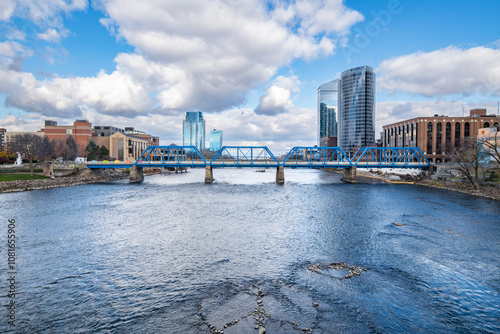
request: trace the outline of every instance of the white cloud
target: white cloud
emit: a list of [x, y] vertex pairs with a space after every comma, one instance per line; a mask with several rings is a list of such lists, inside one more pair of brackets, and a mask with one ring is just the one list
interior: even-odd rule
[[376, 70], [379, 77], [377, 83], [379, 87], [393, 91], [401, 91], [431, 97], [441, 97], [447, 95], [461, 94], [465, 96], [475, 94], [500, 96], [500, 50], [483, 47], [478, 47], [467, 49], [462, 49], [452, 46], [431, 52], [420, 52], [383, 61]]
[[349, 31], [350, 27], [364, 19], [362, 14], [346, 7], [343, 0], [326, 0], [322, 1], [308, 0], [298, 0], [296, 4], [298, 15], [302, 20], [302, 26], [308, 35], [313, 36], [321, 32], [334, 33], [338, 33], [341, 35], [346, 35]]
[[40, 130], [43, 123], [41, 120], [32, 120], [27, 117], [22, 117], [10, 115], [5, 116], [7, 117], [0, 119], [0, 128], [4, 128], [11, 132], [36, 132]]
[[[312, 59], [320, 56], [333, 54], [338, 35], [343, 35], [356, 20], [350, 19], [338, 26], [326, 25], [312, 27], [315, 12], [298, 11], [300, 6], [279, 4], [275, 10], [268, 11], [265, 4], [249, 0], [236, 3], [224, 0], [214, 1], [197, 0], [181, 2], [147, 1], [131, 1], [105, 0], [102, 4], [109, 16], [100, 23], [138, 49], [137, 55], [146, 73], [155, 73], [142, 80], [155, 83], [157, 95], [163, 108], [189, 110], [195, 108], [207, 111], [218, 111], [241, 104], [250, 90], [271, 78], [280, 67], [287, 64], [294, 58]], [[314, 8], [355, 17], [360, 14], [345, 7], [341, 1], [325, 1], [317, 3]], [[295, 25], [301, 22], [309, 26], [296, 30]], [[291, 28], [293, 20], [300, 20]], [[330, 37], [320, 35], [327, 32]], [[119, 64], [124, 59], [116, 59]], [[159, 71], [149, 71], [154, 68]]]
[[13, 0], [0, 0], [0, 21], [9, 21], [16, 7], [16, 2]]
[[[2, 92], [10, 95], [7, 100], [10, 105], [29, 111], [45, 112], [49, 114], [77, 113], [86, 106], [108, 114], [125, 113], [131, 116], [152, 112], [168, 113], [197, 109], [207, 112], [216, 112], [242, 104], [251, 90], [273, 77], [279, 68], [288, 64], [295, 58], [311, 59], [334, 52], [336, 39], [344, 35], [346, 30], [359, 19], [360, 14], [345, 7], [342, 1], [301, 2], [276, 8], [276, 12], [270, 11], [264, 3], [247, 0], [236, 3], [226, 0], [209, 1], [197, 0], [180, 2], [103, 0], [100, 4], [109, 17], [100, 21], [111, 31], [137, 49], [134, 54], [119, 54], [115, 59], [116, 71], [109, 75], [101, 74], [95, 77], [83, 78], [58, 78], [51, 80], [38, 81], [28, 74], [24, 75], [21, 86], [13, 82], [13, 87], [6, 87]], [[86, 1], [75, 1], [68, 3], [50, 0], [43, 6], [38, 2], [26, 1], [19, 5], [13, 15], [28, 17], [37, 22], [44, 20], [53, 22], [37, 37], [56, 43], [69, 34], [60, 21], [61, 13], [86, 8]], [[283, 112], [291, 108], [290, 95], [293, 91], [277, 84], [270, 88], [261, 105], [261, 112], [275, 106]], [[351, 18], [333, 26], [312, 23], [317, 15], [316, 10], [324, 10], [330, 13], [338, 11], [338, 15], [346, 15]], [[50, 63], [55, 63], [58, 50], [47, 48], [45, 55]], [[13, 53], [6, 49], [6, 53], [13, 58]], [[151, 105], [157, 105], [157, 109], [151, 110]], [[10, 75], [6, 69], [1, 74]]]
[[265, 94], [260, 99], [259, 104], [255, 110], [255, 114], [272, 115], [283, 113], [293, 108], [293, 104], [290, 98], [292, 92], [298, 92], [300, 83], [299, 79], [295, 76], [288, 77], [278, 76], [275, 80], [272, 86], [265, 90]]
[[4, 42], [0, 42], [0, 58], [1, 56], [8, 57], [12, 57], [16, 56], [16, 54], [22, 53], [27, 50], [26, 49], [25, 47], [20, 44], [16, 42], [11, 41], [8, 41]]
[[84, 108], [95, 108], [103, 113], [133, 116], [151, 108], [153, 102], [144, 88], [137, 84], [128, 76], [116, 71], [108, 75], [102, 71], [95, 77], [88, 77], [56, 78], [52, 80], [39, 81], [30, 73], [23, 73], [0, 69], [0, 77], [5, 78], [0, 84], [0, 91], [9, 93], [6, 99], [6, 105], [40, 113], [46, 116], [68, 117], [73, 116], [78, 117]]
[[7, 34], [7, 38], [13, 40], [18, 40], [22, 41], [25, 40], [26, 36], [26, 34], [20, 30], [14, 29]]
[[273, 115], [285, 112], [293, 106], [290, 100], [290, 91], [282, 87], [274, 85], [266, 90], [266, 94], [260, 98], [260, 102], [254, 112], [258, 114]]
[[49, 28], [44, 33], [40, 33], [36, 36], [41, 39], [50, 42], [55, 43], [59, 43], [62, 39], [66, 37], [70, 34], [69, 30], [65, 29], [60, 29], [59, 31], [53, 28]]
[[[41, 26], [62, 27], [62, 20], [61, 13], [69, 13], [76, 10], [85, 10], [88, 5], [88, 0], [74, 0], [70, 1], [52, 0], [36, 0], [10, 1], [0, 0], [0, 8], [4, 8], [8, 9], [1, 14], [0, 15], [0, 19], [7, 21], [13, 16], [28, 19], [35, 24]], [[1, 2], [6, 2], [6, 7]]]

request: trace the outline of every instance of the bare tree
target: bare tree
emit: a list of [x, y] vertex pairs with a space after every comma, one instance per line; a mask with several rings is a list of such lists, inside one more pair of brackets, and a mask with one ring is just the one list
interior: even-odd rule
[[26, 133], [28, 134], [23, 134], [14, 136], [13, 142], [9, 143], [9, 149], [13, 152], [18, 152], [25, 158], [29, 160], [30, 164], [30, 175], [33, 176], [33, 171], [34, 167], [33, 163], [35, 159], [42, 160], [53, 155], [54, 143], [46, 137], [42, 137], [35, 134]]
[[450, 160], [454, 165], [452, 168], [462, 173], [467, 179], [475, 190], [479, 190], [479, 171], [480, 161], [482, 157], [481, 154], [481, 143], [474, 138], [466, 138], [463, 145], [453, 151], [449, 156]]
[[71, 135], [66, 139], [65, 143], [66, 145], [63, 157], [64, 157], [65, 160], [69, 160], [74, 161], [76, 158], [78, 150], [78, 147], [76, 142], [72, 136]]

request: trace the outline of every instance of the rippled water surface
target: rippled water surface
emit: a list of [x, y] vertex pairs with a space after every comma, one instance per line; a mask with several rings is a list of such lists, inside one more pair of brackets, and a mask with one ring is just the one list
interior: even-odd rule
[[192, 170], [188, 173], [150, 176], [141, 185], [118, 182], [0, 195], [2, 225], [0, 237], [6, 241], [7, 219], [15, 217], [17, 224], [17, 324], [15, 332], [7, 323], [6, 242], [2, 243], [0, 332], [37, 333], [223, 333], [257, 333], [260, 325], [270, 333], [500, 333], [500, 202], [416, 186], [379, 183], [343, 184], [339, 174], [310, 170], [285, 170], [285, 186], [276, 185], [274, 169], [263, 173], [240, 169], [215, 170], [214, 184], [203, 184], [204, 170]]

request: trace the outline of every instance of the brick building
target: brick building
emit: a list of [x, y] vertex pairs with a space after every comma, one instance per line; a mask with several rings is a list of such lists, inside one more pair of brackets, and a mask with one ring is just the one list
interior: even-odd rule
[[61, 140], [65, 141], [70, 135], [74, 138], [78, 146], [78, 150], [81, 155], [85, 155], [83, 151], [92, 138], [93, 134], [92, 124], [86, 120], [76, 120], [73, 125], [65, 126], [58, 126], [57, 122], [51, 121], [45, 121], [45, 126], [41, 131], [50, 140]]
[[429, 161], [434, 162], [443, 162], [447, 154], [464, 143], [465, 138], [477, 138], [479, 128], [500, 127], [500, 116], [494, 115], [487, 115], [486, 109], [472, 109], [469, 116], [465, 117], [456, 117], [440, 116], [436, 115], [432, 117], [419, 117], [383, 126], [382, 139], [383, 147], [419, 147]]

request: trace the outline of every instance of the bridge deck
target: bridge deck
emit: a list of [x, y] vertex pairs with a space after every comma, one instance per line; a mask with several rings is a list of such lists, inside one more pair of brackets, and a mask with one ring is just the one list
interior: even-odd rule
[[246, 147], [226, 146], [222, 148], [210, 162], [194, 146], [150, 146], [143, 153], [140, 159], [133, 163], [116, 162], [100, 163], [88, 163], [87, 168], [130, 168], [134, 166], [141, 167], [181, 168], [185, 167], [196, 168], [204, 168], [208, 166], [214, 168], [269, 168], [276, 167], [299, 168], [348, 168], [352, 167], [369, 168], [426, 168], [430, 166], [429, 162], [418, 148], [392, 148], [364, 147], [359, 149], [351, 160], [347, 157], [339, 147], [295, 147], [282, 159], [277, 159], [267, 147]]

